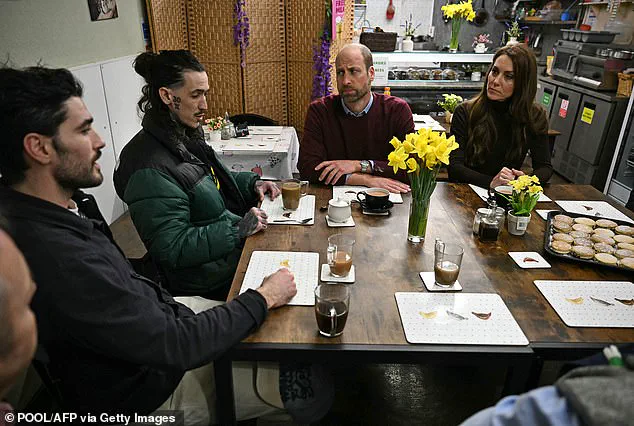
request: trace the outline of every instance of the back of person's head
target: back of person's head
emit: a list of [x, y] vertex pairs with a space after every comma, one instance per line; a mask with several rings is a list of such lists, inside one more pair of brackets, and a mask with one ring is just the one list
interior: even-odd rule
[[159, 54], [147, 52], [141, 54], [134, 60], [134, 68], [137, 73], [145, 79], [146, 83], [142, 90], [142, 96], [137, 105], [142, 112], [146, 112], [151, 109], [160, 110], [166, 107], [159, 95], [159, 90], [161, 87], [172, 88], [178, 88], [184, 84], [184, 73], [189, 71], [200, 72], [206, 71], [203, 66], [191, 52], [187, 50], [163, 50]]
[[38, 66], [22, 69], [0, 68], [0, 127], [2, 134], [0, 138], [0, 172], [4, 184], [11, 185], [21, 182], [24, 178], [24, 173], [28, 166], [23, 155], [23, 145], [24, 137], [30, 133], [36, 133], [51, 137], [55, 136], [61, 123], [66, 120], [66, 111], [65, 102], [72, 97], [82, 97], [82, 86], [67, 69], [51, 69]]
[[34, 289], [29, 270], [25, 260], [6, 230], [6, 222], [0, 214], [0, 398], [5, 394], [20, 374], [30, 363], [35, 351], [37, 339], [37, 333], [35, 323], [35, 317], [29, 306]]

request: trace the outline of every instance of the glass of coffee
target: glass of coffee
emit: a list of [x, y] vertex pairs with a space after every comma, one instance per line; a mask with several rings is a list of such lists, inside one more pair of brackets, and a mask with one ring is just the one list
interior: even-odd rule
[[300, 198], [307, 194], [308, 185], [308, 181], [303, 181], [295, 179], [287, 179], [282, 181], [281, 186], [282, 198], [283, 206], [285, 210], [296, 210], [299, 206]]
[[324, 336], [329, 337], [335, 337], [342, 334], [347, 320], [349, 307], [350, 294], [349, 289], [346, 285], [340, 284], [320, 284], [315, 290], [315, 312], [319, 333]]
[[330, 270], [330, 274], [335, 277], [340, 278], [347, 277], [353, 264], [352, 260], [353, 256], [353, 248], [355, 240], [352, 238], [342, 234], [335, 234], [328, 237], [327, 259]]
[[435, 250], [434, 270], [435, 276], [435, 283], [440, 286], [445, 287], [452, 286], [457, 280], [460, 270], [463, 253], [463, 249], [460, 245], [445, 243], [436, 239]]
[[357, 192], [357, 200], [366, 208], [373, 210], [379, 210], [383, 209], [387, 207], [389, 202], [389, 191], [385, 189], [381, 188], [369, 188], [368, 190]]

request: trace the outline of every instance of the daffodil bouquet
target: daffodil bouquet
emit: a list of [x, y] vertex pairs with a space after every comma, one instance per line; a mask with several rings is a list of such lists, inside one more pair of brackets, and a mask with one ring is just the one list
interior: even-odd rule
[[534, 176], [523, 175], [509, 182], [509, 184], [512, 188], [512, 193], [510, 197], [501, 194], [504, 198], [508, 200], [515, 216], [529, 216], [536, 205], [541, 193], [544, 191], [540, 184], [538, 177]]
[[436, 178], [442, 164], [449, 165], [449, 154], [459, 147], [453, 135], [448, 138], [444, 132], [436, 132], [426, 128], [422, 128], [414, 133], [407, 134], [403, 143], [395, 136], [389, 143], [395, 148], [388, 156], [388, 165], [392, 167], [395, 174], [400, 169], [407, 171], [411, 185], [412, 195], [408, 231], [408, 239], [413, 242], [420, 242], [424, 240], [427, 222], [430, 199], [436, 185]]
[[472, 0], [468, 0], [454, 4], [448, 4], [441, 7], [444, 16], [452, 20], [452, 32], [449, 46], [451, 50], [457, 50], [458, 46], [458, 37], [461, 25], [463, 20], [466, 20], [470, 22], [475, 18], [475, 12], [472, 5]]

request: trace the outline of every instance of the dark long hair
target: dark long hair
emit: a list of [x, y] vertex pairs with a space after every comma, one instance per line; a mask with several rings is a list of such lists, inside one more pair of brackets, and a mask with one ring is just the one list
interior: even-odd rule
[[510, 116], [512, 133], [511, 142], [511, 149], [507, 151], [506, 161], [513, 161], [521, 155], [528, 141], [529, 134], [535, 135], [547, 133], [548, 127], [548, 122], [543, 108], [534, 102], [537, 86], [537, 69], [535, 55], [523, 44], [516, 44], [500, 48], [494, 56], [492, 63], [487, 72], [481, 92], [474, 98], [467, 102], [469, 134], [465, 149], [467, 166], [476, 167], [483, 163], [487, 154], [491, 152], [498, 136], [491, 111], [494, 103], [487, 98], [488, 78], [494, 63], [501, 55], [507, 55], [513, 63], [514, 83], [514, 90], [508, 104], [508, 112]]
[[146, 84], [142, 89], [142, 97], [137, 103], [139, 110], [145, 113], [151, 109], [158, 111], [167, 110], [167, 107], [160, 98], [159, 91], [160, 87], [177, 88], [184, 84], [184, 73], [187, 71], [204, 72], [205, 70], [203, 66], [190, 51], [184, 50], [163, 50], [158, 54], [147, 52], [141, 54], [134, 60], [134, 70], [145, 79]]
[[17, 69], [6, 67], [0, 67], [0, 128], [2, 132], [0, 139], [0, 172], [3, 184], [10, 185], [22, 182], [27, 165], [23, 153], [23, 141], [25, 136], [30, 133], [36, 133], [51, 137], [56, 136], [60, 124], [66, 120], [67, 110], [65, 103], [71, 97], [82, 97], [83, 90], [79, 81], [66, 69], [51, 69], [37, 66], [23, 69]]

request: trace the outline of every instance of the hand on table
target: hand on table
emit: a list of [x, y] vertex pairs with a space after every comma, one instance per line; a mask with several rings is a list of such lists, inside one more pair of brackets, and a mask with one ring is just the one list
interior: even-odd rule
[[264, 201], [264, 195], [268, 193], [271, 200], [274, 200], [280, 194], [280, 190], [278, 186], [273, 182], [259, 180], [255, 182], [255, 190], [258, 195], [260, 201]]
[[296, 295], [297, 291], [296, 285], [294, 280], [294, 276], [287, 268], [281, 268], [276, 272], [264, 278], [261, 286], [256, 290], [265, 298], [268, 309], [276, 308], [286, 304]]
[[386, 189], [392, 193], [405, 193], [410, 192], [410, 186], [406, 184], [394, 179], [376, 176], [368, 175], [363, 175], [365, 181], [365, 185], [369, 187], [373, 187]]
[[252, 207], [238, 223], [238, 235], [240, 239], [245, 238], [267, 228], [267, 220], [268, 216], [264, 210], [254, 207]]
[[524, 172], [514, 169], [510, 169], [504, 166], [499, 173], [493, 178], [490, 184], [490, 188], [494, 188], [503, 185], [507, 185], [509, 181], [513, 180], [519, 176], [524, 175]]
[[360, 162], [357, 160], [331, 160], [322, 162], [315, 167], [316, 171], [323, 170], [318, 180], [327, 185], [334, 184], [344, 175], [354, 173], [360, 171]]

